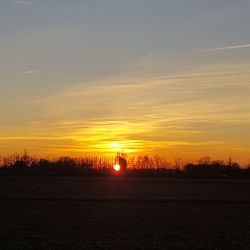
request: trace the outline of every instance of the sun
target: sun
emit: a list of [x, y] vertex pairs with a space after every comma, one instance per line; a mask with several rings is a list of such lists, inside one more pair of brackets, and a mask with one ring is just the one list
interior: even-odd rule
[[120, 165], [119, 164], [115, 164], [113, 168], [114, 170], [118, 172], [119, 170], [120, 172]]

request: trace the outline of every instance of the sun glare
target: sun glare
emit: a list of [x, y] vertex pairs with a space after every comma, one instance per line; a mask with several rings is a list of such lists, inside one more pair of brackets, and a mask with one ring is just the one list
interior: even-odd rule
[[115, 166], [113, 167], [115, 171], [119, 171], [120, 169], [120, 165], [119, 164], [115, 164], [117, 165], [113, 165]]
[[122, 142], [112, 142], [107, 144], [106, 147], [108, 149], [111, 151], [116, 152], [123, 151], [125, 153], [132, 153], [138, 150], [131, 148], [130, 147], [132, 143], [128, 141], [124, 141]]
[[122, 150], [122, 144], [118, 142], [112, 142], [107, 145], [107, 146], [111, 148], [113, 151], [117, 152]]

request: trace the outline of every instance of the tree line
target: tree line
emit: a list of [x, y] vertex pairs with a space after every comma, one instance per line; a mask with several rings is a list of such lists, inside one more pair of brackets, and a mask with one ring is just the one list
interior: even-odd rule
[[[124, 154], [118, 154], [122, 157], [126, 158], [128, 165], [127, 171], [120, 174], [133, 177], [174, 177], [209, 178], [250, 178], [250, 165], [241, 167], [237, 162], [234, 162], [230, 157], [227, 162], [216, 160], [211, 160], [211, 158], [207, 156], [203, 157], [194, 163], [185, 163], [180, 159], [176, 159], [172, 163], [163, 157], [157, 156], [150, 157], [146, 156], [128, 157]], [[48, 175], [93, 176], [110, 176], [114, 174], [113, 167], [115, 161], [115, 157], [101, 157], [95, 156], [71, 157], [61, 157], [54, 159], [38, 158], [30, 156], [26, 151], [22, 154], [15, 154], [3, 157], [0, 157], [0, 175]]]

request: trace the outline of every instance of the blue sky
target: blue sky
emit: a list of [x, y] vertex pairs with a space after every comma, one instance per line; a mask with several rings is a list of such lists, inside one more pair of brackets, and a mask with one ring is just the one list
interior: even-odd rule
[[[250, 43], [250, 2], [246, 0], [185, 0], [181, 1], [167, 0], [71, 0], [1, 0], [0, 5], [0, 105], [1, 139], [0, 144], [3, 154], [13, 149], [18, 151], [24, 148], [50, 155], [56, 153], [46, 149], [48, 144], [57, 152], [68, 154], [92, 151], [98, 151], [106, 146], [107, 151], [117, 150], [106, 145], [120, 144], [119, 149], [136, 149], [150, 153], [158, 152], [174, 156], [195, 157], [208, 153], [223, 158], [230, 155], [248, 160], [249, 118], [250, 107], [248, 99], [250, 89], [249, 85]], [[58, 147], [64, 145], [61, 152]], [[218, 154], [218, 147], [222, 152]]]

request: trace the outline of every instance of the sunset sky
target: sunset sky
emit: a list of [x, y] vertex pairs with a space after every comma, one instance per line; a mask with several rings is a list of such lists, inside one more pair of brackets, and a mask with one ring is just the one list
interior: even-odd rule
[[170, 159], [178, 157], [186, 159], [196, 159], [205, 155], [209, 155], [217, 159], [226, 159], [230, 156], [240, 162], [250, 162], [250, 0], [244, 0], [69, 0], [0, 0], [0, 155], [5, 155], [26, 150], [33, 155], [45, 156], [99, 154], [109, 155], [121, 150], [131, 154], [164, 155]]

